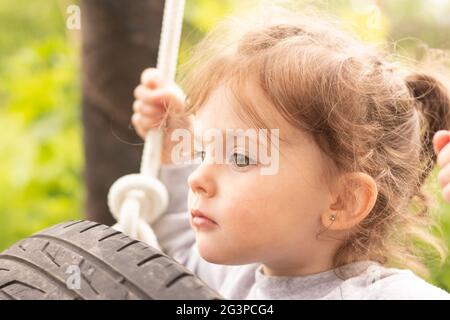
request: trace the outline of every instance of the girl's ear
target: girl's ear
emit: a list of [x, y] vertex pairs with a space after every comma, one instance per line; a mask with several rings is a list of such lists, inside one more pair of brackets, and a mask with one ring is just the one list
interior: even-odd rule
[[321, 215], [321, 223], [329, 230], [347, 230], [359, 224], [370, 213], [374, 206], [377, 198], [378, 191], [377, 186], [373, 178], [366, 174], [361, 172], [344, 173], [340, 178], [334, 193], [333, 200], [328, 210]]

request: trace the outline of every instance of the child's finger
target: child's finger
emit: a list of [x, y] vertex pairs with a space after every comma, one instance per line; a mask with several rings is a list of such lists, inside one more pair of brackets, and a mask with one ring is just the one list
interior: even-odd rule
[[171, 99], [173, 97], [169, 94], [160, 91], [165, 91], [169, 89], [164, 89], [152, 90], [142, 85], [140, 85], [135, 89], [134, 94], [135, 98], [146, 104], [151, 105], [155, 105], [166, 106], [169, 102], [165, 100]]
[[148, 102], [154, 105], [158, 105], [167, 108], [171, 104], [176, 108], [184, 106], [183, 99], [184, 99], [183, 95], [176, 86], [170, 86], [152, 91], [149, 98]]
[[437, 158], [437, 162], [440, 167], [443, 167], [450, 164], [450, 144], [446, 144], [439, 152]]
[[442, 148], [450, 142], [450, 131], [445, 130], [441, 130], [437, 132], [436, 132], [433, 138], [433, 144], [435, 153], [437, 156], [442, 149]]
[[140, 108], [140, 107], [142, 103], [140, 100], [134, 100], [132, 107], [133, 111], [133, 112], [137, 113], [135, 112], [139, 112]]
[[148, 132], [148, 130], [145, 130], [138, 127], [135, 128], [137, 129], [135, 129], [138, 135], [143, 139], [145, 139]]
[[171, 103], [176, 108], [180, 109], [184, 106], [183, 101], [184, 98], [178, 88], [174, 86], [166, 87], [154, 90], [151, 90], [141, 85], [135, 89], [135, 98], [141, 101], [145, 104], [150, 105], [163, 107], [165, 110]]
[[141, 76], [141, 84], [148, 88], [153, 89], [155, 89], [163, 86], [165, 82], [161, 74], [158, 69], [154, 68], [149, 68], [145, 70], [144, 71]]
[[441, 169], [439, 173], [437, 178], [440, 186], [442, 187], [440, 188], [445, 188], [445, 186], [450, 185], [450, 164], [448, 164], [442, 169]]
[[448, 185], [444, 187], [442, 193], [443, 197], [446, 201], [450, 203], [450, 184], [448, 184]]
[[149, 100], [151, 100], [151, 90], [147, 88], [143, 85], [142, 84], [138, 86], [137, 86], [134, 91], [134, 97], [138, 100], [140, 100], [146, 103], [149, 103]]
[[144, 117], [138, 113], [134, 113], [132, 117], [132, 122], [133, 126], [142, 130], [147, 131], [153, 128], [159, 127], [160, 124], [163, 119], [163, 117], [157, 118], [158, 119], [153, 119], [146, 117]]
[[162, 106], [154, 105], [150, 105], [146, 104], [140, 100], [135, 100], [133, 104], [133, 111], [142, 115], [145, 117], [151, 117], [149, 118], [159, 117], [163, 116], [165, 111], [163, 107]]

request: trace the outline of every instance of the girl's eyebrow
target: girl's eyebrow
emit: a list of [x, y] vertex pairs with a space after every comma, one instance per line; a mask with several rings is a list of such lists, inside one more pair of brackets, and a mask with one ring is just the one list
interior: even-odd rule
[[[269, 143], [269, 141], [265, 141], [266, 139], [261, 140], [259, 137], [259, 130], [257, 129], [250, 128], [246, 129], [230, 129], [233, 130], [242, 130], [243, 134], [241, 135], [233, 135], [233, 142], [234, 144], [236, 138], [245, 138], [257, 143], [259, 145], [267, 146]], [[199, 135], [195, 133], [199, 131], [194, 129], [193, 132], [194, 137], [194, 141], [200, 143], [198, 144], [203, 144], [202, 134]], [[229, 129], [220, 129], [216, 128], [214, 129], [219, 130], [222, 135], [222, 138], [227, 137], [227, 130], [231, 130]], [[251, 135], [245, 133], [248, 129], [255, 130], [256, 130], [256, 135], [255, 137]], [[266, 137], [271, 135], [270, 134], [270, 129], [265, 129], [266, 131]], [[282, 142], [285, 140], [280, 138], [279, 137], [279, 141]], [[222, 141], [225, 143], [228, 141]], [[199, 132], [202, 133], [204, 132]]]
[[[219, 130], [223, 137], [225, 137], [228, 132], [226, 131], [229, 130], [240, 130], [245, 132], [245, 131], [249, 129], [221, 129], [215, 128], [213, 129], [218, 130]], [[199, 131], [196, 131], [194, 128], [194, 139], [198, 141], [201, 141], [202, 135], [199, 135], [195, 133]], [[254, 140], [253, 137], [245, 134], [243, 136]], [[233, 137], [243, 137], [240, 135], [233, 135]], [[249, 128], [252, 130], [254, 130], [253, 128]]]

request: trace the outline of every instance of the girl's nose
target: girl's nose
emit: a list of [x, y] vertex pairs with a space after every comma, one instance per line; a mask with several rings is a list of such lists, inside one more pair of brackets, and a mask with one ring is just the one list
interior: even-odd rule
[[200, 194], [207, 197], [213, 197], [216, 192], [216, 185], [213, 178], [213, 172], [212, 172], [214, 165], [208, 164], [203, 163], [190, 174], [188, 178], [188, 183], [191, 189], [194, 194]]

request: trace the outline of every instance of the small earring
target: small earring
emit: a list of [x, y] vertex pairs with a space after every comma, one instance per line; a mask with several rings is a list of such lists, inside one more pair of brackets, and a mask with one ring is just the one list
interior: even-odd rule
[[336, 219], [336, 214], [335, 216], [334, 214], [329, 217], [329, 218], [331, 221], [335, 221]]

